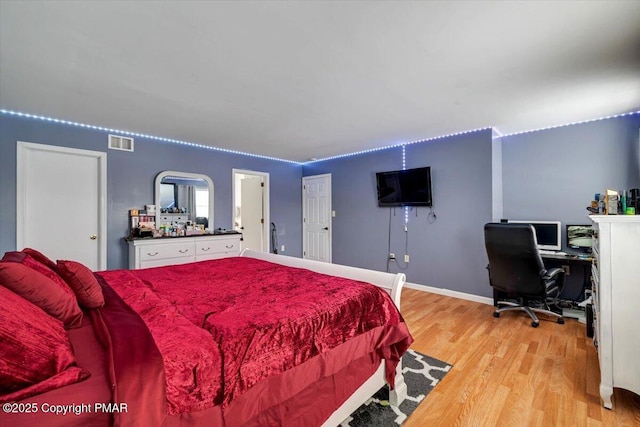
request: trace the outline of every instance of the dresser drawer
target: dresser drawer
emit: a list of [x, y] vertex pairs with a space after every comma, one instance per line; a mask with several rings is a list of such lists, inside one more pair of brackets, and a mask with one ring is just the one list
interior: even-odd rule
[[200, 236], [194, 237], [164, 238], [155, 240], [139, 239], [129, 241], [129, 268], [134, 269], [154, 267], [216, 259], [241, 255], [241, 234], [231, 234], [229, 235]]
[[239, 238], [224, 239], [216, 238], [218, 239], [206, 240], [201, 240], [203, 239], [196, 240], [196, 256], [205, 256], [210, 254], [219, 253], [240, 253]]
[[173, 258], [194, 257], [194, 246], [193, 242], [187, 242], [185, 243], [176, 243], [157, 245], [144, 246], [140, 248], [140, 253], [139, 258], [140, 262]]
[[160, 214], [158, 215], [157, 216], [157, 221], [168, 222], [181, 222], [183, 223], [188, 220], [188, 215], [184, 214], [183, 215], [177, 214]]

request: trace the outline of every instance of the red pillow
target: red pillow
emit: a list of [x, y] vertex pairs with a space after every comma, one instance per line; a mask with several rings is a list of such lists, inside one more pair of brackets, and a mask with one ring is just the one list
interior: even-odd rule
[[101, 287], [90, 269], [78, 262], [65, 260], [57, 260], [57, 271], [76, 294], [79, 304], [87, 308], [96, 308], [104, 306], [105, 303]]
[[80, 381], [91, 375], [77, 366], [70, 342], [61, 322], [53, 318], [33, 304], [0, 285], [0, 343], [0, 402], [14, 401]]
[[43, 264], [52, 270], [55, 271], [56, 267], [56, 263], [40, 252], [34, 249], [30, 248], [25, 248], [21, 251], [23, 252], [30, 255], [31, 256], [36, 260], [42, 264]]
[[0, 283], [20, 296], [36, 305], [52, 316], [64, 323], [65, 327], [69, 328], [80, 327], [82, 320], [82, 312], [79, 307], [75, 295], [69, 294], [53, 281], [44, 275], [20, 263], [0, 261]]
[[59, 286], [70, 295], [75, 295], [67, 283], [56, 272], [39, 261], [34, 257], [28, 253], [24, 252], [17, 252], [15, 251], [11, 252], [6, 252], [1, 261], [18, 262], [44, 275], [55, 282]]

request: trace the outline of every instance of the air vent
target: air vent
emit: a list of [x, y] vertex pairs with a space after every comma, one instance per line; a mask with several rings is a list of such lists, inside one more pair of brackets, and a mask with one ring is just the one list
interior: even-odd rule
[[109, 148], [114, 149], [132, 152], [134, 151], [134, 139], [130, 137], [119, 136], [115, 135], [109, 135]]

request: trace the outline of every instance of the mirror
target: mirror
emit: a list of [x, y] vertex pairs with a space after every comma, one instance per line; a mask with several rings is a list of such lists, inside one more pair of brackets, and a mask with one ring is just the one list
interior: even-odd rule
[[207, 228], [213, 229], [214, 188], [213, 181], [207, 175], [172, 171], [163, 171], [156, 176], [155, 183], [156, 227], [166, 222], [170, 224], [175, 220], [182, 223], [188, 221], [194, 224], [202, 224]]

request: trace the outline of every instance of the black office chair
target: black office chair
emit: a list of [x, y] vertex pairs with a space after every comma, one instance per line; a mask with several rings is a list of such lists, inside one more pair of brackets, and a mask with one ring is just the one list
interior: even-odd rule
[[533, 320], [531, 324], [534, 328], [539, 326], [539, 320], [534, 312], [541, 313], [557, 317], [558, 324], [564, 324], [564, 320], [561, 314], [554, 312], [550, 307], [558, 298], [564, 287], [565, 279], [565, 273], [561, 268], [546, 269], [537, 248], [537, 243], [533, 226], [529, 224], [503, 223], [489, 223], [484, 226], [485, 245], [489, 261], [488, 265], [490, 284], [493, 289], [495, 310], [494, 317], [499, 317], [502, 311], [517, 310], [526, 312]]

